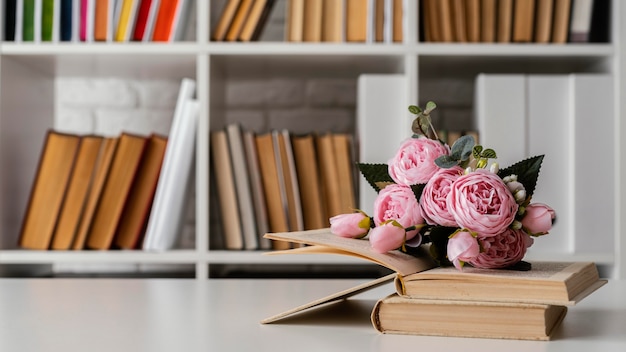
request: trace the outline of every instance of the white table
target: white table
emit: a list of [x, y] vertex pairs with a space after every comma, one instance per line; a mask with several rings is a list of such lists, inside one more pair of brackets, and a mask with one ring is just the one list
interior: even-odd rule
[[327, 306], [287, 319], [281, 323], [266, 325], [258, 324], [261, 319], [366, 281], [362, 280], [266, 280], [226, 279], [204, 282], [185, 279], [0, 279], [0, 351], [86, 351], [290, 351], [465, 351], [595, 351], [599, 352], [626, 351], [626, 281], [612, 281], [571, 309], [551, 342], [427, 337], [379, 334], [370, 324], [369, 314], [376, 299], [393, 291], [392, 286], [386, 285], [334, 305]]

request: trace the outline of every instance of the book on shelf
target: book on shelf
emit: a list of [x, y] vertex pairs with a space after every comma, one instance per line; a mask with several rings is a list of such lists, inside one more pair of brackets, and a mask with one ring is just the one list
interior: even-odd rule
[[341, 185], [339, 192], [335, 197], [338, 197], [340, 202], [340, 211], [346, 213], [356, 208], [355, 179], [356, 177], [354, 165], [355, 166], [352, 150], [353, 141], [350, 135], [342, 133], [333, 133], [332, 136], [333, 151], [335, 156], [337, 173], [335, 181]]
[[5, 0], [4, 15], [5, 13], [4, 22], [4, 41], [15, 41], [15, 33], [17, 5], [17, 0]]
[[242, 0], [231, 22], [225, 37], [225, 41], [235, 41], [237, 40], [244, 25], [248, 18], [250, 11], [253, 6], [253, 0]]
[[532, 42], [534, 37], [535, 4], [535, 0], [514, 0], [513, 21], [512, 42]]
[[328, 0], [323, 0], [322, 12], [322, 42], [340, 42], [344, 41], [345, 34], [343, 29], [345, 12], [345, 5], [344, 1]]
[[42, 0], [42, 11], [40, 19], [41, 21], [41, 40], [44, 42], [49, 42], [58, 41], [58, 32], [54, 31], [56, 27], [58, 30], [58, 17], [55, 17], [59, 14], [58, 1], [54, 0]]
[[[496, 0], [481, 0], [481, 19], [480, 17], [481, 25], [481, 42], [490, 43], [496, 41], [498, 37], [497, 33], [501, 30], [500, 25], [506, 26], [504, 21], [506, 18], [501, 14], [506, 12], [507, 5], [506, 2], [512, 0], [500, 0], [496, 2]], [[510, 28], [510, 21], [509, 26]]]
[[320, 42], [322, 38], [323, 0], [309, 0], [304, 2], [303, 27], [303, 42]]
[[554, 7], [554, 0], [536, 0], [535, 26], [534, 35], [534, 42], [539, 43], [547, 43], [551, 42], [553, 16], [554, 18], [555, 14], [553, 13]]
[[155, 28], [155, 24], [156, 20], [159, 10], [161, 0], [151, 0], [150, 7], [147, 15], [146, 22], [142, 38], [142, 42], [151, 42]]
[[136, 16], [137, 9], [139, 4], [139, 0], [117, 0], [122, 2], [119, 14], [119, 18], [116, 23], [115, 30], [115, 41], [120, 42], [127, 42], [130, 40], [132, 31], [134, 27]]
[[106, 137], [103, 141], [102, 146], [99, 152], [95, 167], [93, 179], [91, 183], [84, 208], [80, 217], [76, 233], [72, 241], [71, 250], [80, 250], [84, 248], [85, 244], [92, 222], [97, 210], [98, 203], [102, 194], [117, 147], [119, 139], [118, 137]]
[[367, 32], [368, 12], [372, 10], [368, 10], [368, 0], [346, 0], [345, 35], [347, 42], [365, 42], [367, 38]]
[[21, 22], [22, 28], [19, 28], [22, 34], [21, 37], [22, 41], [26, 42], [30, 42], [35, 41], [35, 23], [39, 21], [35, 21], [35, 0], [23, 0], [22, 20]]
[[96, 0], [95, 3], [94, 31], [94, 41], [110, 41], [111, 39], [110, 32], [111, 34], [111, 27], [112, 21], [110, 20], [113, 16], [112, 12], [114, 4], [112, 0]]
[[370, 19], [372, 23], [368, 23], [368, 39], [371, 35], [373, 42], [384, 42], [385, 26], [385, 0], [370, 0], [369, 7], [373, 9], [368, 19]]
[[567, 42], [568, 38], [569, 27], [570, 19], [570, 12], [572, 0], [555, 0], [553, 5], [554, 9], [554, 13], [552, 25], [552, 33], [551, 42], [556, 43], [562, 44]]
[[571, 11], [571, 16], [569, 32], [569, 42], [580, 43], [588, 42], [591, 25], [592, 13], [594, 4], [594, 0], [572, 0]]
[[326, 206], [323, 208], [326, 210], [326, 214], [325, 218], [329, 218], [336, 215], [343, 213], [341, 198], [339, 197], [341, 184], [337, 181], [338, 173], [336, 155], [334, 151], [333, 138], [331, 133], [316, 136], [316, 153], [317, 153], [320, 172], [321, 187]]
[[499, 43], [508, 43], [512, 41], [513, 21], [514, 8], [513, 4], [513, 0], [499, 0], [497, 8], [497, 18], [496, 41]]
[[90, 249], [106, 250], [111, 248], [119, 222], [138, 170], [142, 156], [146, 147], [147, 137], [123, 133], [119, 138], [117, 147], [101, 195], [86, 241], [85, 246]]
[[468, 42], [481, 42], [481, 18], [480, 14], [481, 6], [481, 0], [469, 0], [465, 3], [466, 9], [467, 37]]
[[177, 99], [172, 122], [168, 136], [168, 142], [159, 176], [157, 187], [143, 243], [143, 250], [149, 250], [162, 251], [170, 249], [174, 246], [182, 221], [185, 205], [187, 186], [193, 165], [195, 140], [199, 110], [199, 102], [193, 98], [196, 90], [196, 81], [189, 78], [183, 78], [181, 83]]
[[279, 173], [279, 182], [282, 186], [281, 189], [283, 202], [283, 208], [286, 208], [288, 224], [290, 231], [300, 231], [304, 229], [300, 193], [300, 186], [298, 182], [290, 132], [284, 129], [280, 131], [272, 131], [273, 139]]
[[227, 132], [224, 130], [211, 131], [211, 152], [213, 163], [214, 172], [217, 188], [217, 195], [220, 206], [220, 216], [222, 227], [225, 249], [234, 250], [239, 250], [244, 248], [244, 243], [240, 213], [238, 194], [236, 189], [233, 165]]
[[456, 42], [467, 42], [467, 36], [466, 7], [465, 0], [451, 0], [451, 14], [452, 20], [451, 20], [453, 31], [453, 40]]
[[313, 134], [307, 134], [293, 137], [292, 142], [297, 173], [298, 182], [301, 186], [300, 188], [304, 227], [305, 230], [324, 228], [328, 226], [328, 221], [325, 216], [324, 205], [320, 182], [320, 177], [315, 146], [315, 139]]
[[93, 180], [100, 151], [103, 144], [103, 137], [94, 135], [92, 136], [82, 136], [78, 150], [75, 163], [61, 210], [58, 217], [57, 223], [50, 247], [55, 250], [66, 250], [70, 249], [76, 233], [78, 231], [80, 220], [84, 210]]
[[275, 0], [256, 0], [254, 3], [250, 11], [248, 18], [245, 22], [239, 34], [238, 40], [245, 42], [252, 41], [256, 41], [259, 39], [271, 12], [273, 8]]
[[212, 40], [217, 41], [221, 41], [225, 38], [228, 31], [230, 25], [236, 13], [240, 3], [243, 0], [227, 0], [222, 11], [217, 23], [212, 33]]
[[137, 10], [137, 14], [134, 27], [132, 31], [132, 40], [137, 41], [142, 41], [146, 30], [149, 15], [151, 7], [153, 0], [142, 0], [138, 6]]
[[243, 241], [243, 249], [253, 250], [259, 247], [258, 240], [258, 236], [256, 225], [256, 217], [250, 179], [251, 172], [248, 168], [248, 162], [246, 158], [246, 151], [244, 145], [242, 128], [239, 124], [235, 123], [226, 126], [227, 139], [230, 153], [231, 164], [237, 200], [239, 219]]
[[425, 42], [437, 42], [441, 41], [441, 37], [440, 22], [438, 19], [438, 9], [435, 0], [424, 0], [420, 2], [422, 3], [421, 11], [421, 15], [420, 19], [423, 24], [423, 34]]
[[371, 320], [375, 329], [381, 333], [394, 334], [465, 337], [528, 340], [549, 340], [553, 332], [565, 317], [568, 309], [562, 306], [543, 304], [505, 303], [481, 301], [464, 301], [409, 299], [396, 294], [392, 294], [377, 301], [371, 315]]
[[264, 250], [271, 249], [271, 241], [263, 237], [264, 234], [269, 231], [269, 227], [267, 211], [263, 186], [261, 178], [259, 162], [255, 139], [255, 133], [251, 131], [247, 130], [243, 132], [243, 136], [246, 159], [250, 180], [250, 184], [253, 202], [253, 207], [255, 214], [256, 226], [258, 238], [259, 248]]
[[392, 41], [398, 43], [404, 42], [404, 35], [406, 19], [405, 18], [405, 9], [404, 11], [405, 4], [404, 0], [393, 0], [393, 11], [392, 34]]
[[53, 235], [66, 193], [66, 189], [71, 177], [76, 155], [78, 151], [81, 138], [76, 135], [62, 133], [51, 130], [47, 133], [38, 164], [22, 224], [19, 239], [19, 244], [22, 248], [44, 250], [48, 249]]
[[588, 39], [588, 42], [593, 43], [606, 43], [610, 41], [611, 15], [611, 1], [603, 1], [595, 0], [592, 11], [592, 15]]
[[128, 249], [138, 249], [143, 239], [148, 218], [152, 204], [167, 143], [167, 137], [155, 134], [153, 134], [148, 137], [146, 146], [139, 165], [136, 176], [134, 180], [120, 220], [114, 238], [113, 244], [115, 248]]
[[302, 42], [303, 40], [304, 12], [305, 0], [287, 0], [285, 26], [285, 40], [288, 42]]

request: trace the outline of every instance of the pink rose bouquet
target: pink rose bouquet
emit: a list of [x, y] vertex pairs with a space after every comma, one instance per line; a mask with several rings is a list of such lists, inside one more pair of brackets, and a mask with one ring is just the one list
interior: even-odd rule
[[544, 155], [532, 157], [502, 169], [494, 162], [489, 160], [498, 158], [495, 151], [476, 144], [472, 136], [462, 136], [450, 147], [439, 140], [430, 120], [430, 114], [437, 106], [430, 101], [424, 110], [416, 106], [410, 106], [409, 111], [417, 115], [413, 123], [414, 136], [401, 144], [395, 156], [386, 164], [358, 164], [363, 175], [378, 193], [374, 206], [374, 214], [370, 217], [364, 213], [344, 214], [331, 218], [331, 231], [339, 236], [368, 239], [373, 251], [381, 253], [396, 250], [418, 255], [412, 248], [424, 245], [430, 246], [430, 253], [442, 265], [453, 265], [461, 271], [465, 264], [481, 268], [511, 268], [522, 261], [528, 248], [533, 244], [534, 238], [548, 234], [556, 218], [556, 212], [547, 205], [531, 202]]

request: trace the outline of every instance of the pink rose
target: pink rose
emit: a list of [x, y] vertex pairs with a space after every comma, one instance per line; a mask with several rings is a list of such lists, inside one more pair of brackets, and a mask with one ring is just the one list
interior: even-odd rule
[[375, 252], [380, 253], [384, 253], [398, 248], [402, 246], [406, 238], [406, 233], [403, 227], [398, 223], [391, 220], [372, 229], [369, 236], [370, 245]]
[[449, 210], [459, 227], [468, 229], [477, 233], [479, 238], [493, 236], [503, 231], [513, 222], [518, 208], [515, 198], [499, 176], [484, 169], [477, 170], [461, 176], [453, 183], [447, 199]]
[[551, 228], [556, 215], [555, 211], [547, 205], [540, 203], [533, 203], [526, 206], [525, 214], [521, 221], [524, 229], [531, 235], [543, 235], [548, 233]]
[[457, 227], [456, 221], [448, 209], [447, 201], [447, 197], [454, 181], [463, 174], [463, 169], [458, 166], [447, 169], [440, 169], [433, 175], [424, 188], [420, 199], [422, 214], [428, 224], [453, 227]]
[[472, 236], [470, 232], [464, 231], [459, 231], [454, 236], [449, 239], [447, 246], [447, 255], [449, 260], [453, 263], [456, 268], [462, 270], [461, 261], [468, 262], [479, 256], [480, 248], [477, 239]]
[[370, 218], [363, 213], [359, 212], [348, 214], [341, 214], [334, 216], [329, 219], [331, 232], [342, 237], [353, 238], [362, 238], [369, 232], [370, 226]]
[[533, 239], [522, 230], [516, 230], [509, 228], [501, 233], [494, 236], [478, 239], [483, 250], [477, 257], [468, 261], [472, 266], [480, 268], [502, 268], [510, 266], [522, 260], [526, 252], [527, 248], [533, 244]]
[[[424, 222], [419, 205], [411, 188], [407, 186], [395, 184], [390, 184], [380, 191], [374, 202], [374, 214], [373, 218], [377, 227], [388, 220], [396, 220], [402, 226], [406, 228], [412, 226], [418, 225]], [[407, 240], [412, 238], [419, 232], [417, 230], [407, 232]]]
[[417, 138], [410, 138], [403, 142], [395, 156], [388, 162], [388, 171], [390, 176], [396, 183], [406, 185], [423, 184], [427, 182], [439, 168], [434, 162], [440, 155], [448, 155], [450, 151], [449, 147], [438, 141], [423, 137]]

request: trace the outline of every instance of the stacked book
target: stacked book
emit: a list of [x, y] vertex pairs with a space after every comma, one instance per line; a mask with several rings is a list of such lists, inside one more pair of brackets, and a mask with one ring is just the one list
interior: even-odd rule
[[392, 281], [395, 285], [395, 292], [378, 300], [373, 308], [371, 319], [374, 328], [382, 333], [531, 340], [548, 340], [565, 317], [569, 307], [575, 305], [607, 282], [600, 279], [596, 266], [591, 262], [532, 262], [529, 270], [479, 269], [466, 266], [460, 271], [453, 267], [438, 267], [426, 252], [416, 256], [397, 251], [380, 254], [372, 251], [368, 241], [339, 237], [327, 229], [295, 233], [280, 233], [268, 234], [267, 238], [309, 245], [281, 253], [327, 253], [348, 255], [371, 261], [393, 270], [394, 274], [323, 298], [266, 319], [262, 323], [270, 323], [310, 308], [346, 298]]
[[424, 42], [467, 42], [532, 43], [607, 42], [609, 30], [610, 1], [599, 0], [458, 0], [422, 0], [421, 18], [422, 28], [421, 35]]
[[213, 242], [213, 249], [247, 250], [264, 249], [290, 249], [289, 243], [277, 241], [273, 245], [262, 237], [266, 232], [299, 231], [329, 227], [329, 217], [351, 211], [356, 208], [355, 189], [356, 170], [352, 155], [352, 138], [349, 134], [338, 133], [293, 135], [287, 130], [276, 130], [259, 134], [241, 128], [240, 124], [232, 124], [211, 133], [211, 152], [217, 197], [221, 213], [219, 217], [222, 227], [222, 248]]
[[5, 32], [5, 40], [19, 42], [122, 42], [139, 41], [150, 42], [163, 42], [180, 41], [191, 36], [188, 32], [195, 29], [191, 26], [196, 0], [10, 0], [6, 2], [4, 14]]

